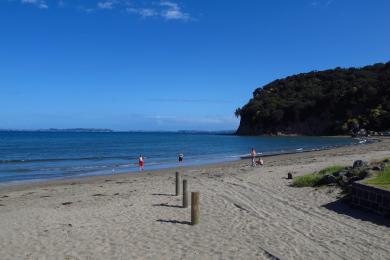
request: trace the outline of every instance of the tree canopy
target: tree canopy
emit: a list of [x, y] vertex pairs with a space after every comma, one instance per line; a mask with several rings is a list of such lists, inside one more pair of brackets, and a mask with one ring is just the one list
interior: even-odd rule
[[381, 63], [361, 68], [349, 68], [345, 69], [339, 68], [324, 71], [304, 73], [277, 80], [255, 90], [252, 97], [247, 104], [235, 111], [236, 116], [241, 116], [241, 122], [236, 134], [245, 135], [272, 134], [282, 133], [287, 134], [320, 135], [327, 135], [346, 134], [352, 129], [364, 128], [375, 131], [382, 131], [390, 129], [390, 62], [385, 64]]

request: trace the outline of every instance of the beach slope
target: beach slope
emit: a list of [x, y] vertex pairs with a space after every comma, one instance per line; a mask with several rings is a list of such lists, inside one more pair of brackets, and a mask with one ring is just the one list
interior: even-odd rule
[[248, 160], [230, 163], [185, 168], [181, 170], [188, 182], [190, 191], [200, 191], [200, 225], [190, 226], [190, 209], [181, 209], [181, 197], [174, 196], [174, 169], [158, 171], [60, 181], [0, 188], [0, 237], [1, 259], [296, 259], [390, 259], [390, 224], [388, 219], [351, 208], [338, 199], [343, 196], [336, 187], [316, 188], [296, 188], [291, 186], [291, 181], [285, 178], [288, 172], [295, 172], [295, 176], [316, 171], [331, 165], [350, 165], [357, 159], [369, 160], [390, 157], [390, 141], [384, 138], [381, 142], [364, 145], [357, 145], [322, 151], [266, 157], [264, 167], [252, 168]]

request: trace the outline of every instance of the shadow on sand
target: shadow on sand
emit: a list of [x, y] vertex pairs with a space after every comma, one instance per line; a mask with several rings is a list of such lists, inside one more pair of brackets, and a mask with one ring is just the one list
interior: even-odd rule
[[348, 204], [345, 200], [342, 199], [340, 200], [323, 205], [323, 207], [329, 210], [331, 210], [339, 214], [350, 216], [350, 217], [364, 221], [368, 221], [378, 225], [387, 226], [385, 227], [390, 227], [390, 219], [384, 217], [367, 211], [352, 207], [352, 206]]
[[166, 223], [178, 224], [182, 224], [191, 225], [191, 222], [187, 221], [170, 220], [168, 220], [158, 219], [157, 221], [156, 219], [157, 222]]
[[159, 204], [154, 204], [151, 206], [158, 206], [165, 207], [178, 208], [182, 208], [182, 206], [176, 205], [170, 205], [166, 203], [161, 203]]
[[176, 195], [170, 194], [159, 193], [155, 193], [151, 195], [156, 196], [174, 196]]

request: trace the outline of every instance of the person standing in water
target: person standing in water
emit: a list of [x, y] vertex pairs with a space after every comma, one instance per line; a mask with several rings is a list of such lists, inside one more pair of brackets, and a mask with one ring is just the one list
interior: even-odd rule
[[184, 158], [184, 154], [182, 153], [180, 153], [178, 157], [179, 164], [183, 162]]
[[255, 148], [252, 148], [251, 151], [252, 165], [252, 167], [255, 167], [256, 165], [255, 159], [257, 154]]
[[139, 170], [142, 171], [144, 170], [144, 159], [143, 155], [140, 155], [139, 158], [139, 163], [138, 161], [139, 165]]

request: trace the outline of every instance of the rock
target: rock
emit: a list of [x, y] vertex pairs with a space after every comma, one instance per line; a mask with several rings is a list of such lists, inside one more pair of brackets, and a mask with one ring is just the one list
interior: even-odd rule
[[362, 167], [367, 165], [367, 162], [366, 162], [362, 160], [356, 160], [355, 162], [354, 160], [353, 167], [353, 168]]
[[374, 165], [371, 169], [375, 171], [383, 171], [384, 170], [384, 166], [382, 165]]
[[350, 177], [354, 176], [358, 174], [358, 168], [351, 168], [353, 169], [349, 169], [346, 173], [345, 176], [348, 178], [352, 178]]
[[341, 177], [339, 176], [345, 175], [347, 170], [343, 170], [339, 172], [335, 172], [331, 174], [336, 177]]
[[362, 178], [366, 177], [368, 174], [369, 168], [367, 167], [361, 167], [357, 168], [353, 168], [347, 171], [347, 172], [345, 176], [349, 178], [349, 179], [353, 177], [357, 177]]
[[345, 169], [344, 171], [338, 172], [338, 176], [337, 177], [341, 178], [347, 174], [347, 172]]
[[368, 176], [369, 172], [368, 173], [368, 169], [367, 169], [360, 171], [357, 177], [360, 177], [358, 178], [362, 179]]
[[335, 176], [331, 175], [326, 175], [322, 178], [321, 182], [328, 185], [329, 184], [338, 182], [337, 181], [337, 180]]
[[349, 183], [350, 183], [361, 180], [362, 179], [364, 179], [358, 176], [354, 176], [349, 179]]
[[348, 185], [349, 181], [348, 177], [345, 175], [338, 181], [340, 182], [338, 182], [340, 186], [345, 187]]
[[293, 179], [292, 173], [289, 172], [287, 178], [288, 179]]

